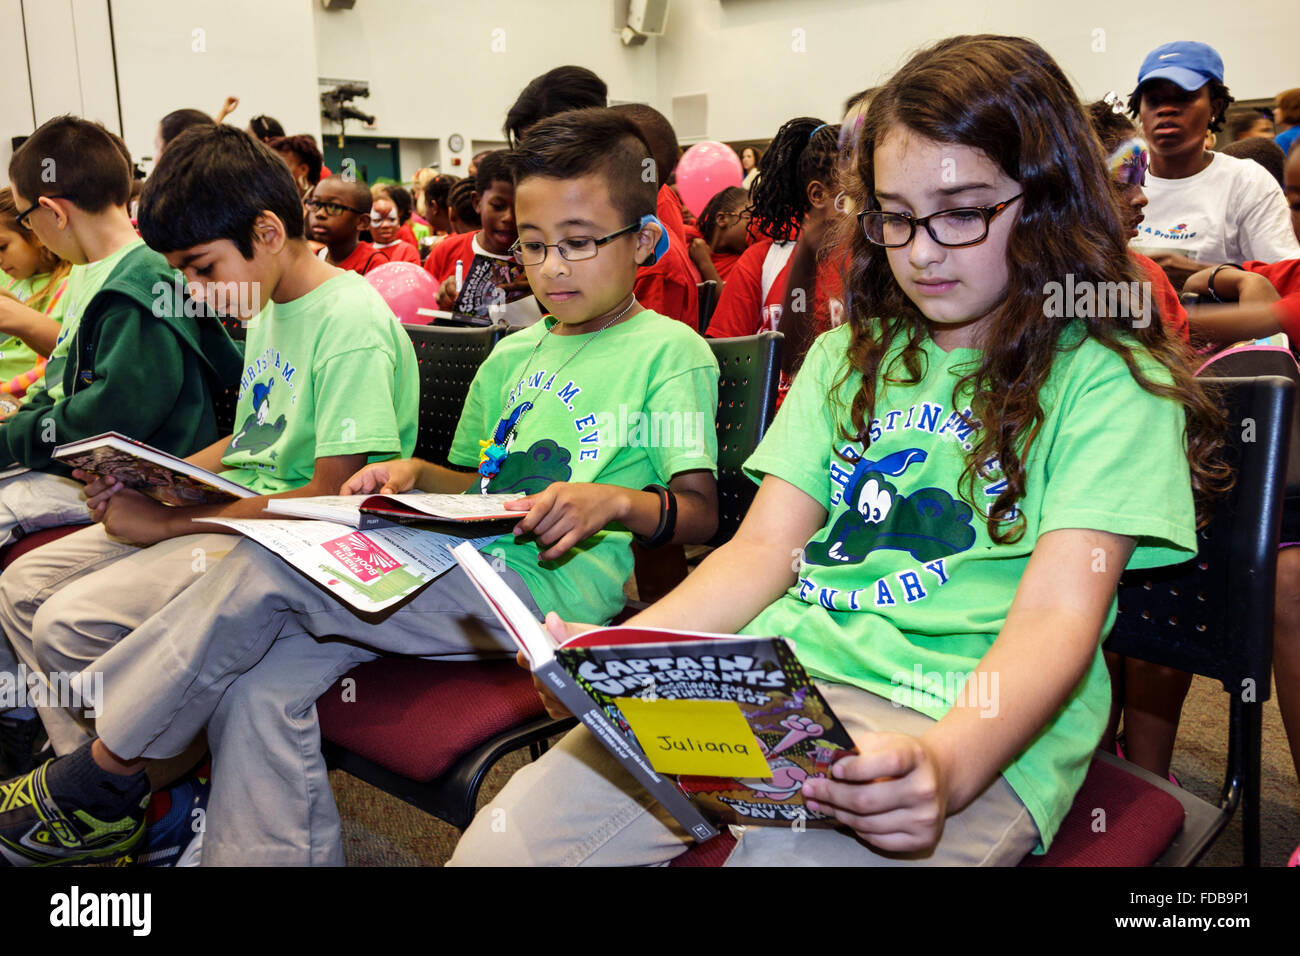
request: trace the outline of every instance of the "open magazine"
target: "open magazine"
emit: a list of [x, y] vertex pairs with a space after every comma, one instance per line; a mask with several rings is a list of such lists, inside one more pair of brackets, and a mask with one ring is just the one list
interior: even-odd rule
[[456, 558], [546, 686], [698, 841], [717, 834], [716, 823], [755, 825], [835, 825], [826, 815], [809, 810], [800, 796], [803, 780], [826, 775], [832, 762], [857, 751], [848, 733], [814, 686], [785, 638], [709, 634], [629, 626], [598, 628], [558, 644], [475, 549], [461, 545], [452, 549]]
[[256, 493], [186, 461], [115, 432], [109, 432], [56, 447], [51, 457], [70, 467], [98, 477], [115, 477], [126, 487], [140, 491], [165, 504], [175, 506], [226, 503], [240, 498], [253, 497]]
[[498, 534], [470, 538], [397, 525], [363, 532], [349, 525], [325, 521], [224, 518], [196, 519], [229, 527], [275, 553], [302, 574], [332, 593], [337, 599], [364, 613], [378, 613], [416, 593], [455, 565], [447, 548], [463, 543], [478, 549], [498, 538]]
[[266, 511], [285, 516], [337, 522], [363, 529], [386, 526], [392, 523], [437, 522], [473, 524], [520, 520], [526, 512], [505, 510], [504, 503], [523, 496], [518, 494], [468, 494], [407, 493], [398, 495], [377, 495], [323, 496], [270, 499]]

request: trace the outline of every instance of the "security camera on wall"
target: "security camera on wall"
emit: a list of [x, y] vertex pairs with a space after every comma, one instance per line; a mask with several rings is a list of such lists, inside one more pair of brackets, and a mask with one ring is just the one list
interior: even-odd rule
[[627, 46], [638, 46], [643, 44], [649, 36], [660, 36], [664, 33], [668, 11], [668, 0], [629, 0], [627, 23], [620, 33], [623, 44]]

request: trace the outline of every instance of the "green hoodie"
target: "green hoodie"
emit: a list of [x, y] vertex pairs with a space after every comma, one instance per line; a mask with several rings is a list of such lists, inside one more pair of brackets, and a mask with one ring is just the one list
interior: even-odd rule
[[242, 355], [216, 317], [187, 315], [174, 298], [176, 274], [161, 255], [142, 244], [127, 253], [84, 308], [61, 371], [64, 397], [54, 401], [44, 390], [0, 426], [0, 460], [66, 475], [67, 471], [50, 459], [54, 447], [112, 430], [177, 456], [186, 457], [218, 440], [213, 398], [240, 377]]

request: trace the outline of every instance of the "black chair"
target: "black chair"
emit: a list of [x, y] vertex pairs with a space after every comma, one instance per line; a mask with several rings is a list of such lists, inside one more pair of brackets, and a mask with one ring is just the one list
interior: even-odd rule
[[[233, 433], [239, 387], [239, 382], [229, 383], [223, 392], [214, 397], [214, 409], [218, 431], [222, 435], [229, 435]], [[235, 341], [242, 351], [246, 338], [246, 329], [242, 321], [237, 318], [221, 317], [220, 321], [225, 328], [231, 339]]]
[[[323, 752], [330, 766], [342, 770], [463, 830], [473, 820], [480, 788], [490, 770], [501, 758], [526, 746], [535, 760], [546, 748], [547, 740], [576, 726], [576, 719], [553, 720], [544, 714], [527, 675], [509, 661], [444, 662], [386, 656], [356, 668], [345, 677], [355, 681], [351, 702], [345, 702], [339, 683], [318, 700]], [[713, 541], [720, 544], [737, 528], [754, 493], [752, 482], [740, 475], [740, 465], [762, 437], [774, 414], [782, 335], [771, 332], [745, 337], [710, 341], [720, 366], [717, 429], [719, 449], [719, 531]]]
[[698, 298], [698, 330], [701, 335], [705, 334], [720, 295], [720, 286], [716, 280], [707, 280], [697, 284]]
[[1154, 865], [1185, 866], [1195, 864], [1226, 826], [1239, 805], [1242, 811], [1244, 865], [1259, 866], [1260, 755], [1263, 703], [1269, 696], [1277, 545], [1296, 389], [1291, 380], [1276, 376], [1219, 379], [1229, 416], [1229, 458], [1239, 472], [1234, 490], [1217, 502], [1212, 522], [1198, 534], [1199, 552], [1195, 559], [1172, 567], [1126, 572], [1119, 591], [1119, 615], [1105, 648], [1109, 651], [1220, 680], [1230, 700], [1227, 768], [1219, 802], [1214, 806], [1133, 765], [1122, 763], [1123, 769], [1176, 798], [1187, 814], [1182, 828]]
[[734, 536], [758, 488], [741, 470], [741, 466], [758, 445], [775, 415], [781, 363], [782, 333], [763, 332], [752, 336], [708, 340], [720, 369], [719, 404], [717, 413], [719, 524], [710, 546], [718, 546]]
[[497, 325], [475, 328], [405, 325], [405, 329], [411, 338], [419, 365], [420, 381], [420, 409], [416, 456], [435, 463], [445, 465], [469, 387], [478, 369], [502, 334], [503, 326]]

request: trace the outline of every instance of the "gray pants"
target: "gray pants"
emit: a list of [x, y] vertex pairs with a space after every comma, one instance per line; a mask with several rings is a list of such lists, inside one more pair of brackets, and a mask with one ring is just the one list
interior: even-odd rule
[[[449, 865], [538, 866], [581, 865], [626, 866], [664, 864], [687, 850], [694, 842], [584, 727], [578, 727], [541, 758], [518, 771], [488, 808], [482, 809], [460, 841]], [[857, 866], [1016, 865], [1037, 843], [1038, 831], [1029, 813], [1004, 778], [998, 777], [974, 803], [947, 818], [939, 843], [931, 854], [885, 855], [837, 828], [746, 827], [726, 866]], [[818, 688], [853, 738], [882, 730], [920, 736], [934, 720], [852, 686], [818, 682]]]
[[[204, 865], [335, 865], [343, 863], [340, 825], [321, 752], [315, 700], [352, 667], [384, 652], [447, 659], [468, 659], [513, 654], [514, 646], [471, 583], [456, 567], [379, 625], [369, 624], [258, 544], [228, 537], [222, 539], [231, 552], [198, 574], [163, 558], [146, 569], [135, 567], [160, 546], [142, 550], [53, 594], [37, 614], [36, 658], [50, 664], [81, 658], [102, 674], [104, 697], [96, 729], [107, 747], [120, 758], [175, 756], [206, 726], [213, 759], [212, 786], [203, 845]], [[123, 595], [150, 589], [169, 596], [144, 617], [128, 621], [141, 604], [122, 614]], [[534, 612], [538, 610], [518, 575], [505, 571], [504, 578]], [[189, 554], [194, 537], [164, 542], [176, 554]], [[357, 697], [383, 689], [357, 687]]]

